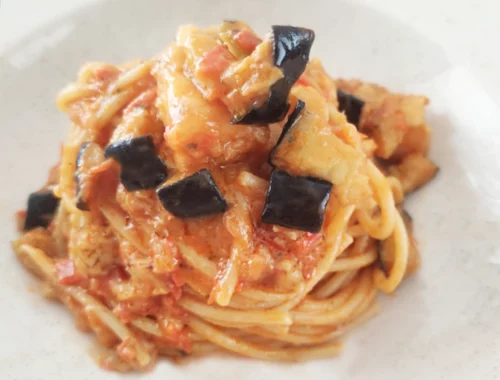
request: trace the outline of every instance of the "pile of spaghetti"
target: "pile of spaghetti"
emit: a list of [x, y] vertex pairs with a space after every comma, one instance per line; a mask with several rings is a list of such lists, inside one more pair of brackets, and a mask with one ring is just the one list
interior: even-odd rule
[[21, 262], [45, 281], [47, 294], [59, 299], [74, 313], [80, 327], [94, 332], [103, 349], [101, 365], [121, 371], [150, 369], [158, 356], [177, 357], [221, 350], [261, 359], [294, 361], [335, 355], [343, 349], [339, 339], [352, 328], [377, 313], [376, 291], [392, 293], [406, 276], [419, 266], [419, 256], [412, 233], [411, 217], [402, 209], [405, 195], [432, 179], [438, 169], [427, 157], [430, 133], [424, 118], [425, 96], [394, 94], [382, 87], [353, 80], [331, 79], [317, 59], [308, 60], [315, 33], [309, 29], [276, 25], [263, 40], [243, 22], [227, 21], [216, 27], [203, 29], [182, 25], [175, 42], [162, 54], [148, 61], [139, 60], [116, 66], [103, 63], [86, 63], [75, 80], [60, 93], [56, 104], [73, 122], [67, 139], [63, 145], [60, 162], [51, 171], [45, 187], [29, 196], [27, 210], [17, 213], [23, 234], [13, 245]]

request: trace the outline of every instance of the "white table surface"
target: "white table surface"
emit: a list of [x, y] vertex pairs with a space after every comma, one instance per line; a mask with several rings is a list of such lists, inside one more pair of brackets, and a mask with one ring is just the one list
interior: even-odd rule
[[[500, 105], [500, 51], [499, 47], [500, 27], [498, 23], [500, 11], [500, 0], [421, 0], [417, 1], [399, 0], [353, 0], [353, 1], [378, 11], [401, 23], [407, 24], [436, 44], [444, 49], [448, 60], [457, 66], [466, 66], [474, 75], [491, 97]], [[8, 48], [14, 46], [40, 27], [90, 4], [104, 0], [0, 0], [0, 56]], [[308, 0], [313, 5], [315, 0]]]

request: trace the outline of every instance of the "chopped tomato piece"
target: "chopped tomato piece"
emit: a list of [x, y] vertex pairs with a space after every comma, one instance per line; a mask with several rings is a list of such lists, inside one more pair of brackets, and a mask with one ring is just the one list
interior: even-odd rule
[[98, 81], [104, 82], [109, 81], [115, 78], [119, 75], [120, 71], [116, 68], [111, 66], [107, 66], [99, 68], [95, 71], [95, 76]]
[[56, 264], [56, 268], [57, 278], [60, 284], [65, 285], [74, 285], [82, 280], [82, 276], [76, 272], [76, 269], [74, 264], [71, 260], [67, 259], [61, 259]]
[[155, 296], [148, 298], [137, 298], [126, 301], [119, 302], [113, 311], [121, 320], [127, 323], [133, 320], [138, 316], [145, 317], [149, 315], [155, 315], [161, 312], [162, 306], [162, 296]]
[[221, 75], [235, 59], [234, 57], [225, 46], [220, 45], [204, 54], [198, 64], [197, 70], [206, 76], [215, 77], [220, 77]]
[[18, 210], [16, 213], [16, 217], [21, 218], [26, 218], [27, 212], [26, 210]]
[[109, 281], [125, 281], [129, 279], [130, 275], [125, 268], [126, 267], [119, 265], [121, 266], [116, 266], [110, 269], [110, 270], [107, 275], [101, 276], [103, 279], [107, 279]]
[[283, 252], [287, 250], [286, 246], [284, 241], [278, 241], [278, 237], [277, 236], [274, 232], [263, 229], [258, 229], [257, 232], [257, 236], [258, 240], [274, 252]]
[[305, 86], [310, 86], [310, 82], [306, 79], [304, 75], [301, 75], [297, 81], [297, 84]]
[[185, 283], [184, 279], [182, 277], [178, 271], [177, 272], [173, 272], [171, 276], [172, 281], [175, 286], [176, 287], [181, 288]]
[[296, 241], [296, 248], [298, 253], [303, 253], [309, 251], [315, 246], [320, 243], [322, 237], [322, 233], [312, 233], [308, 232], [304, 234], [303, 234], [301, 238]]
[[252, 31], [248, 30], [242, 30], [236, 34], [234, 38], [240, 47], [245, 53], [250, 54], [253, 52], [257, 45], [258, 45], [263, 41], [259, 37], [255, 35]]
[[[169, 311], [169, 315], [173, 317], [181, 319], [186, 317], [187, 315], [186, 311], [179, 306], [178, 307], [177, 301], [181, 298], [176, 296], [178, 295], [172, 293], [176, 293], [175, 289], [173, 292], [166, 295], [162, 296], [162, 307], [167, 310]], [[176, 288], [180, 291], [182, 291], [182, 289], [180, 288]]]
[[107, 274], [95, 276], [90, 279], [87, 287], [91, 293], [100, 297], [109, 298], [115, 297], [112, 289], [111, 288], [111, 283], [118, 283], [127, 281], [130, 277], [130, 275], [123, 266], [119, 266], [111, 268]]
[[153, 103], [156, 98], [156, 91], [154, 90], [147, 90], [134, 99], [129, 105], [125, 108], [124, 113], [130, 112], [132, 110], [136, 107], [145, 107], [149, 106]]

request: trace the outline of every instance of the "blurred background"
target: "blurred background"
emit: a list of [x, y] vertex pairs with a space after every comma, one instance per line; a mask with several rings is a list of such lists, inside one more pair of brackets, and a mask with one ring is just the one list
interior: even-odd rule
[[[498, 19], [500, 12], [500, 2], [496, 0], [423, 0], [416, 1], [400, 0], [332, 0], [331, 3], [338, 4], [338, 12], [326, 14], [321, 12], [321, 1], [307, 0], [304, 4], [308, 15], [325, 18], [331, 18], [333, 22], [343, 22], [354, 25], [361, 23], [364, 17], [371, 17], [378, 13], [382, 23], [389, 19], [412, 28], [431, 42], [443, 48], [446, 59], [456, 65], [463, 65], [473, 72], [483, 88], [500, 104], [500, 56], [498, 45], [500, 34]], [[85, 18], [73, 19], [78, 23], [90, 23], [102, 13], [106, 6], [118, 0], [0, 0], [0, 55], [23, 40], [27, 36], [54, 21], [83, 9], [89, 10]], [[228, 17], [242, 17], [247, 13], [262, 12], [276, 20], [283, 16], [283, 6], [286, 2], [268, 0], [264, 9], [259, 5], [259, 1], [249, 0], [243, 3], [231, 0], [204, 0], [205, 5], [212, 2], [217, 9], [226, 8]], [[171, 0], [153, 1], [117, 1], [123, 4], [123, 14], [115, 17], [126, 17], [127, 13], [144, 11], [150, 4], [154, 6], [154, 13], [167, 21], [171, 13], [175, 11], [175, 2]], [[425, 51], [413, 58], [424, 60]], [[192, 15], [186, 15], [186, 21], [193, 19]], [[371, 38], [360, 34], [358, 38]], [[373, 78], [386, 82], [386, 78]], [[395, 39], [399, 32], [395, 27]], [[203, 19], [211, 16], [202, 14]], [[165, 41], [169, 40], [172, 36], [166, 36]], [[193, 13], [198, 13], [195, 5]], [[412, 46], [406, 46], [411, 52]], [[375, 44], [373, 49], [379, 48]]]

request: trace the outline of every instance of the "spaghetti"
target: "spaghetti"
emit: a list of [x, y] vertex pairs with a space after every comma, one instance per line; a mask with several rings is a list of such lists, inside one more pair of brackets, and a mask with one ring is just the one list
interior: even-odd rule
[[243, 22], [224, 22], [221, 26], [204, 29], [183, 25], [175, 42], [164, 53], [148, 61], [134, 61], [118, 66], [102, 63], [85, 64], [77, 78], [60, 93], [56, 105], [71, 118], [71, 130], [63, 146], [60, 163], [54, 167], [44, 188], [30, 196], [27, 211], [18, 213], [25, 230], [13, 246], [21, 262], [45, 281], [85, 327], [94, 332], [100, 344], [108, 349], [100, 360], [104, 367], [122, 371], [151, 369], [158, 356], [178, 357], [222, 350], [260, 359], [294, 361], [337, 355], [343, 349], [339, 339], [348, 331], [379, 312], [375, 300], [378, 289], [390, 293], [420, 264], [409, 216], [402, 208], [405, 195], [431, 179], [438, 169], [426, 158], [430, 133], [423, 116], [426, 97], [394, 94], [381, 87], [357, 81], [333, 80], [326, 73], [318, 60], [307, 57], [315, 34], [308, 29], [278, 26], [262, 40]]

